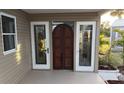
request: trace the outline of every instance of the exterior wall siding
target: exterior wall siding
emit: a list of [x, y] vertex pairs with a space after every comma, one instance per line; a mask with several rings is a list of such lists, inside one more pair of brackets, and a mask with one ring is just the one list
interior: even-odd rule
[[[94, 69], [95, 67], [94, 72], [97, 72], [98, 70], [98, 54], [99, 38], [100, 18], [99, 13], [95, 12], [88, 12], [90, 13], [86, 12], [88, 13], [52, 13], [36, 14], [31, 14], [29, 15], [30, 21], [50, 21], [50, 23], [53, 21], [75, 21], [73, 22], [80, 21], [96, 21], [96, 36], [95, 40], [96, 38], [95, 42], [96, 40], [95, 45], [96, 43], [95, 50], [95, 59], [94, 63], [95, 61]], [[51, 51], [50, 49], [51, 53], [50, 52], [51, 56], [50, 58], [51, 64], [51, 69], [53, 68], [53, 64], [52, 66], [53, 61], [51, 60], [53, 60], [52, 51], [52, 32], [51, 30], [53, 29], [50, 29], [50, 47]], [[76, 33], [76, 26], [75, 28], [74, 33], [75, 37], [74, 35], [74, 39], [75, 41]], [[74, 69], [75, 71], [75, 67], [76, 59], [74, 58]], [[75, 58], [76, 54], [76, 50], [74, 50], [74, 56]], [[75, 49], [76, 46], [75, 45], [76, 40], [75, 42], [74, 40], [74, 49]], [[50, 26], [51, 28], [51, 25]]]
[[[17, 32], [18, 45], [16, 46], [20, 46], [20, 49], [17, 51], [13, 53], [7, 55], [3, 55], [3, 47], [2, 42], [1, 27], [0, 28], [0, 83], [18, 83], [24, 76], [27, 72], [31, 70], [31, 52], [30, 35], [30, 24], [28, 18], [28, 14], [27, 14], [24, 12], [20, 10], [0, 10], [0, 12], [3, 12], [11, 15], [16, 16], [16, 20]], [[1, 23], [1, 18], [0, 20], [0, 25]]]
[[[1, 26], [0, 29], [0, 83], [18, 83], [25, 75], [28, 71], [31, 71], [31, 59], [32, 61], [31, 49], [30, 24], [31, 21], [50, 21], [50, 25], [52, 21], [76, 21], [96, 21], [97, 25], [96, 32], [96, 46], [95, 51], [96, 49], [95, 64], [95, 70], [93, 71], [97, 72], [98, 68], [98, 46], [99, 42], [98, 40], [99, 32], [100, 22], [100, 18], [98, 13], [58, 13], [54, 14], [50, 13], [44, 14], [30, 14], [30, 15], [20, 10], [0, 10], [0, 12], [2, 12], [10, 14], [16, 16], [17, 32], [18, 45], [20, 45], [20, 51], [16, 51], [15, 53], [12, 53], [4, 56], [3, 54], [2, 39], [1, 30]], [[50, 59], [51, 63], [51, 69], [52, 67], [52, 32], [50, 27], [50, 43], [51, 55]], [[20, 60], [18, 60], [18, 56], [20, 56]], [[76, 60], [77, 59], [74, 59], [74, 64]], [[1, 18], [0, 20], [0, 25], [1, 23]], [[74, 32], [75, 33], [76, 29]], [[75, 40], [74, 42], [76, 42]], [[75, 54], [74, 56], [76, 56]], [[75, 46], [74, 47], [75, 49]]]

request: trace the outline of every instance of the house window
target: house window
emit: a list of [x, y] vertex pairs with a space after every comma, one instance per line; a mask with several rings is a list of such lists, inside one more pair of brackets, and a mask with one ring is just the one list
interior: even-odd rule
[[4, 55], [9, 54], [16, 51], [16, 40], [17, 42], [16, 37], [17, 37], [16, 30], [16, 17], [3, 13], [0, 14], [1, 16], [1, 26], [2, 30], [1, 28], [3, 43], [3, 51]]

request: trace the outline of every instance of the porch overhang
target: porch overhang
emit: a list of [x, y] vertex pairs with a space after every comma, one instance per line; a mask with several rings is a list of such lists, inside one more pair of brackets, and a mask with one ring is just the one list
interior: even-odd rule
[[21, 10], [29, 14], [35, 14], [48, 13], [86, 13], [93, 12], [101, 14], [109, 10], [107, 9], [23, 9]]

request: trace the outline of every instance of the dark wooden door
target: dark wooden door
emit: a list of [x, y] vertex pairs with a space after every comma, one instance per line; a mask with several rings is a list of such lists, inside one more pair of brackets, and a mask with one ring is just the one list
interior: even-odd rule
[[53, 68], [56, 69], [73, 69], [73, 32], [72, 28], [68, 25], [64, 24], [61, 24], [56, 27], [55, 28], [53, 32]]

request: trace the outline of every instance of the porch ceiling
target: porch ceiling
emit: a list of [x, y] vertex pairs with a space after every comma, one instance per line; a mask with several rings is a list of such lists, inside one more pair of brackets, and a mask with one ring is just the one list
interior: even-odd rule
[[106, 10], [104, 9], [22, 9], [23, 11], [29, 13], [29, 14], [33, 14], [46, 13], [77, 13], [90, 12], [102, 12]]

